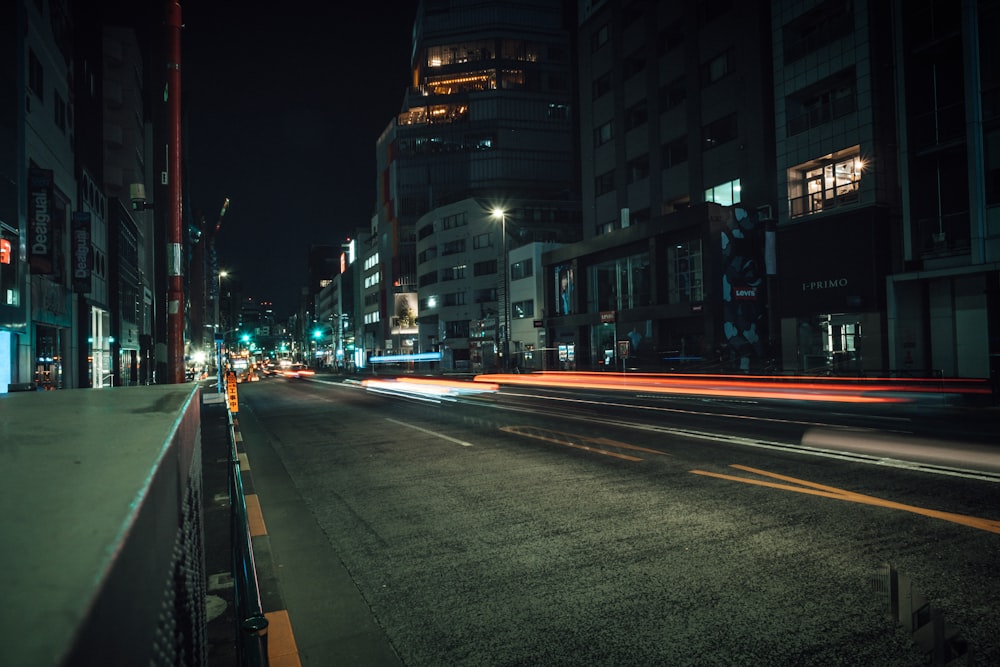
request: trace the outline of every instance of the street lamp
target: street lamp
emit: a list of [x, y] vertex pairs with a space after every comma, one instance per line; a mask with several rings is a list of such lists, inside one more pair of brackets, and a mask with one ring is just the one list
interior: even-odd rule
[[214, 314], [215, 330], [214, 343], [216, 347], [217, 385], [217, 392], [221, 393], [223, 384], [222, 357], [222, 341], [219, 337], [220, 321], [220, 307], [222, 278], [230, 275], [225, 271], [218, 271], [217, 290], [214, 302]]
[[501, 353], [503, 357], [503, 368], [506, 372], [509, 368], [510, 314], [509, 291], [509, 261], [506, 228], [506, 211], [500, 208], [494, 208], [491, 215], [494, 219], [499, 218], [501, 222], [502, 252], [503, 263], [502, 300], [498, 300], [503, 305], [503, 328]]

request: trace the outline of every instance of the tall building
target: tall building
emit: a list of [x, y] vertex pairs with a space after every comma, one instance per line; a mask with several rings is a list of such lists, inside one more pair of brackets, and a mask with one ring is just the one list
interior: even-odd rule
[[[547, 234], [551, 239], [577, 235], [572, 109], [573, 88], [570, 37], [562, 1], [522, 2], [452, 0], [426, 0], [419, 5], [414, 26], [412, 74], [400, 114], [390, 122], [377, 143], [377, 199], [369, 247], [363, 254], [363, 343], [368, 354], [439, 351], [460, 367], [470, 361], [470, 327], [491, 316], [494, 322], [506, 321], [497, 314], [511, 310], [504, 288], [505, 262], [501, 249]], [[506, 242], [500, 237], [501, 220], [491, 216], [494, 207], [506, 210], [507, 232], [523, 231]], [[459, 278], [483, 270], [475, 286]], [[517, 218], [514, 210], [530, 210], [533, 216]], [[494, 346], [500, 337], [500, 326], [494, 325]]]
[[[739, 3], [580, 2], [577, 39], [583, 241], [543, 255], [543, 277], [550, 306], [545, 324], [558, 367], [667, 369], [726, 358], [746, 369], [768, 356], [773, 343], [767, 316], [771, 296], [763, 279], [763, 242], [749, 254], [752, 239], [762, 238], [767, 209], [775, 204], [774, 133], [768, 2], [759, 0]], [[732, 206], [742, 206], [750, 215], [736, 219]]]
[[935, 2], [913, 3], [898, 0], [893, 3], [895, 86], [901, 112], [897, 116], [902, 228], [895, 244], [901, 260], [887, 280], [888, 366], [909, 371], [931, 369], [947, 376], [1000, 378], [1000, 54], [996, 42], [996, 26], [1000, 24], [1000, 2], [993, 0], [961, 3]]
[[[587, 367], [616, 366], [860, 374], [879, 373], [983, 377], [996, 372], [999, 344], [997, 170], [997, 59], [986, 35], [998, 16], [998, 3], [815, 1], [660, 3], [580, 2], [578, 44], [584, 241], [543, 255], [548, 304], [562, 306], [545, 321], [550, 340], [570, 361]], [[565, 303], [557, 296], [568, 281], [573, 289]]]

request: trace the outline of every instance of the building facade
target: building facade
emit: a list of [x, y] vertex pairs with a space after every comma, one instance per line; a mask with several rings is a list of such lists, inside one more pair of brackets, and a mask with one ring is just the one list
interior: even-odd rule
[[[572, 105], [573, 93], [571, 40], [561, 1], [530, 2], [470, 2], [463, 0], [426, 0], [419, 4], [414, 27], [412, 74], [400, 114], [390, 122], [377, 143], [377, 202], [371, 230], [371, 246], [364, 254], [362, 297], [365, 349], [369, 355], [436, 351], [446, 337], [448, 359], [461, 366], [470, 364], [470, 326], [510, 307], [497, 287], [505, 271], [499, 262], [488, 276], [477, 276], [464, 296], [437, 294], [436, 283], [456, 282], [455, 273], [472, 272], [482, 253], [495, 253], [502, 245], [495, 229], [487, 233], [479, 223], [493, 208], [512, 209], [527, 200], [552, 202], [552, 208], [577, 207]], [[468, 314], [448, 313], [427, 305], [444, 303], [446, 299], [466, 299]], [[488, 241], [470, 236], [491, 233], [491, 250], [474, 245]], [[460, 203], [456, 211], [445, 206], [478, 199], [480, 211]], [[464, 216], [465, 224], [453, 226], [454, 216]], [[480, 282], [492, 283], [488, 295]]]

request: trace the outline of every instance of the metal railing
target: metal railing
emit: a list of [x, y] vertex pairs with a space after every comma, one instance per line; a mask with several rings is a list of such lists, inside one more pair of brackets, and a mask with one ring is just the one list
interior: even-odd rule
[[269, 663], [267, 648], [267, 631], [268, 621], [262, 611], [251, 537], [236, 441], [235, 426], [232, 412], [227, 409], [231, 457], [229, 473], [229, 493], [230, 497], [235, 614], [239, 665], [251, 667], [267, 667]]

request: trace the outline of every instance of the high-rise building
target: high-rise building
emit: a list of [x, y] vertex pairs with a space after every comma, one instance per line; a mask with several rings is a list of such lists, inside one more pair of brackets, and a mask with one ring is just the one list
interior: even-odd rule
[[[562, 0], [527, 2], [427, 0], [419, 4], [414, 29], [412, 74], [400, 114], [390, 122], [377, 143], [377, 206], [372, 221], [371, 245], [364, 254], [362, 297], [364, 344], [368, 354], [440, 351], [459, 368], [470, 361], [470, 327], [485, 318], [501, 324], [511, 305], [504, 288], [506, 259], [501, 250], [541, 238], [557, 240], [578, 235], [572, 104], [573, 89], [570, 33]], [[501, 238], [502, 220], [491, 215], [494, 208], [504, 209], [508, 244]], [[494, 323], [492, 345], [497, 345], [502, 325]], [[481, 270], [479, 281], [465, 280]]]
[[[996, 373], [1000, 335], [998, 151], [997, 61], [985, 35], [998, 18], [998, 3], [790, 1], [661, 3], [627, 1], [580, 3], [578, 44], [584, 241], [543, 255], [545, 281], [554, 286], [547, 303], [562, 306], [546, 319], [550, 342], [583, 366], [621, 365], [858, 374], [878, 373], [983, 377]], [[573, 276], [571, 298], [557, 300], [563, 276]]]

